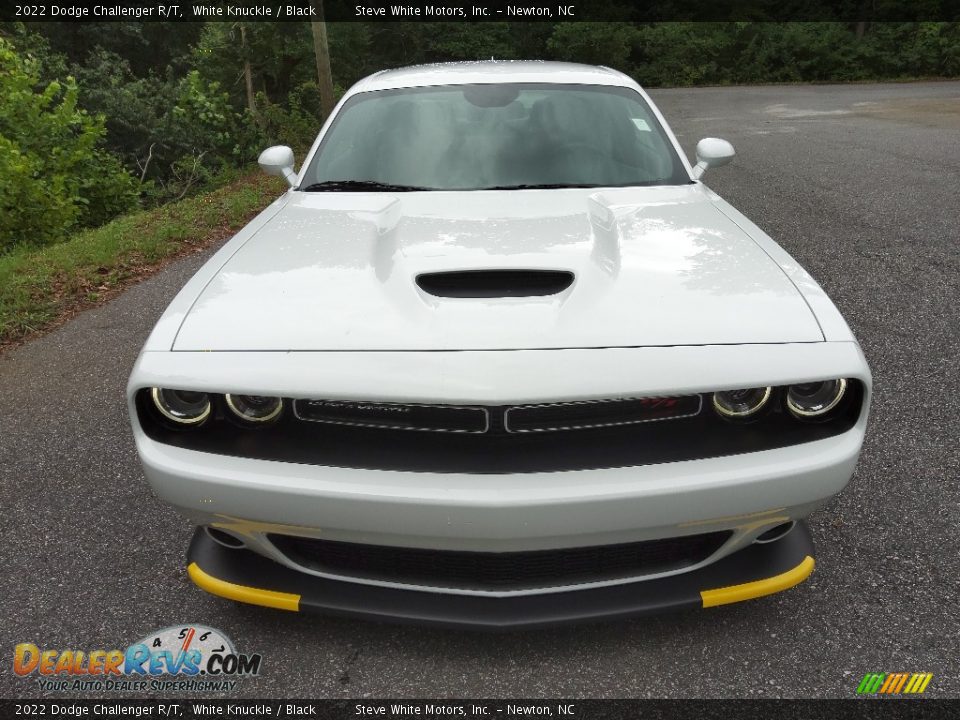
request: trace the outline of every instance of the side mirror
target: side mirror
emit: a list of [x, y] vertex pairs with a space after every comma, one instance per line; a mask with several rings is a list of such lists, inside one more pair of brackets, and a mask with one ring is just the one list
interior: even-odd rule
[[258, 159], [258, 164], [266, 174], [285, 178], [290, 187], [296, 186], [297, 175], [294, 169], [294, 154], [291, 148], [287, 146], [272, 146], [261, 153]]
[[716, 138], [704, 138], [699, 141], [696, 147], [696, 157], [698, 162], [693, 169], [694, 178], [699, 180], [706, 170], [727, 164], [732, 161], [735, 155], [735, 151], [733, 147], [728, 141]]

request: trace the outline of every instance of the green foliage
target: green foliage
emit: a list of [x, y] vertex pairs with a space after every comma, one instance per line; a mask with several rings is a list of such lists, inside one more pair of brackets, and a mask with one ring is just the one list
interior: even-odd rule
[[114, 157], [98, 149], [98, 144], [104, 133], [103, 118], [91, 115], [78, 107], [79, 89], [71, 76], [63, 82], [41, 83], [35, 63], [18, 55], [9, 43], [0, 38], [0, 206], [5, 209], [0, 224], [0, 252], [18, 244], [41, 245], [60, 240], [75, 227], [95, 225], [131, 207], [135, 202], [134, 182]]
[[[82, 102], [88, 111], [101, 114], [106, 118], [106, 147], [120, 158], [126, 166], [139, 177], [143, 170], [137, 165], [147, 157], [149, 147], [154, 143], [165, 146], [169, 135], [168, 117], [177, 98], [176, 83], [153, 75], [139, 77], [134, 74], [128, 61], [115, 53], [98, 47], [87, 58], [85, 62], [72, 66], [72, 73], [84, 91]], [[161, 163], [161, 154], [155, 151], [148, 177], [152, 177]]]
[[639, 27], [635, 40], [633, 58], [636, 63], [633, 74], [643, 86], [675, 85], [679, 86], [728, 82], [734, 57], [738, 66], [741, 61], [731, 48], [733, 37], [740, 31], [721, 24], [697, 23], [658, 23]]
[[0, 136], [0, 203], [4, 211], [0, 213], [0, 254], [18, 244], [41, 245], [62, 239], [65, 229], [75, 225], [78, 208], [70, 202], [66, 194], [62, 177], [51, 177], [46, 183], [40, 180], [43, 174], [42, 164], [38, 156], [22, 152], [19, 146], [8, 138]]
[[146, 211], [124, 215], [101, 227], [76, 233], [64, 242], [41, 248], [19, 247], [0, 257], [0, 345], [33, 332], [73, 308], [91, 303], [131, 282], [168, 258], [208, 245], [211, 241], [228, 236], [244, 225], [280, 191], [281, 181], [255, 172], [215, 191]]
[[100, 49], [126, 59], [132, 66], [137, 77], [143, 77], [159, 70], [161, 75], [168, 66], [180, 73], [189, 69], [190, 50], [196, 42], [204, 26], [198, 23], [178, 23], [174, 28], [167, 23], [130, 21], [126, 22], [108, 22], [72, 21], [48, 22], [30, 25], [30, 29], [43, 36], [45, 43], [51, 52], [64, 56], [68, 63], [83, 64], [90, 54]]
[[160, 153], [157, 172], [144, 191], [157, 200], [180, 199], [192, 191], [209, 187], [211, 181], [230, 168], [241, 165], [254, 158], [261, 141], [247, 114], [234, 108], [227, 93], [220, 89], [219, 83], [205, 80], [197, 70], [192, 70], [177, 84], [175, 99], [168, 112], [159, 118], [148, 152]]
[[254, 93], [263, 93], [273, 102], [284, 102], [291, 91], [309, 81], [316, 81], [316, 71], [309, 23], [228, 23], [217, 22], [206, 24], [192, 55], [193, 66], [205, 80], [216, 82], [228, 95], [236, 108], [246, 107], [248, 101], [243, 73], [245, 62], [249, 62]]
[[630, 61], [631, 51], [637, 35], [637, 29], [632, 25], [620, 23], [597, 22], [558, 24], [546, 44], [548, 50], [553, 58], [583, 63], [604, 65], [627, 72], [632, 69]]
[[426, 62], [444, 61], [504, 59], [519, 59], [510, 23], [488, 22], [473, 24], [451, 22], [433, 23], [432, 32], [425, 33], [424, 49]]
[[[371, 26], [365, 23], [350, 22], [328, 24], [328, 39], [332, 70], [335, 83], [345, 88], [351, 85], [374, 70], [370, 70], [373, 60], [379, 53], [374, 51], [374, 36]], [[316, 81], [315, 77], [311, 75], [311, 80]]]
[[246, 114], [237, 109], [216, 81], [205, 80], [195, 69], [178, 80], [156, 76], [137, 77], [124, 59], [103, 49], [96, 49], [84, 65], [74, 67], [79, 84], [89, 89], [84, 96], [84, 104], [89, 111], [101, 114], [106, 118], [106, 146], [140, 181], [140, 191], [148, 203], [161, 203], [206, 188], [226, 170], [254, 158], [260, 141]]
[[301, 156], [309, 149], [317, 135], [321, 122], [319, 90], [316, 82], [308, 81], [291, 91], [286, 106], [273, 102], [263, 93], [257, 93], [256, 98], [257, 113], [255, 120], [264, 145], [289, 145]]
[[761, 23], [739, 22], [735, 23], [659, 23], [638, 26], [632, 54], [634, 76], [646, 86], [781, 82], [823, 82], [960, 76], [960, 26], [956, 23], [868, 23], [856, 24], [823, 22]]

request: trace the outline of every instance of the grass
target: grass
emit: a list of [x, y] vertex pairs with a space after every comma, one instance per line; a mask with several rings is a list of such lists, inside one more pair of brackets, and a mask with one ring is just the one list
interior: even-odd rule
[[79, 311], [102, 303], [136, 281], [155, 272], [173, 258], [200, 250], [235, 233], [284, 189], [277, 179], [256, 173], [244, 176], [214, 191], [154, 209], [122, 216], [99, 228], [82, 232], [64, 242], [42, 248], [19, 248], [0, 256], [0, 349], [16, 344], [57, 324]]

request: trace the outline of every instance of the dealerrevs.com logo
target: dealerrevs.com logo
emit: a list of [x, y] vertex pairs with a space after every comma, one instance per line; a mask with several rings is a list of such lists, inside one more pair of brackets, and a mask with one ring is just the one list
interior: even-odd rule
[[193, 692], [234, 690], [242, 678], [257, 675], [260, 671], [262, 655], [238, 653], [230, 639], [219, 630], [199, 625], [170, 626], [152, 633], [124, 649], [42, 649], [34, 643], [19, 643], [14, 650], [13, 669], [15, 674], [24, 678], [34, 678], [42, 691], [130, 691]]

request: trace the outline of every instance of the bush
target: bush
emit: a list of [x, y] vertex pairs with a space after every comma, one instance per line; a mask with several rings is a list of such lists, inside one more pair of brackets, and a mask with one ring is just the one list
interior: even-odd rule
[[603, 22], [577, 22], [579, 23], [558, 24], [547, 42], [547, 48], [555, 59], [594, 64], [606, 65], [622, 71], [628, 71], [631, 48], [638, 32], [634, 26], [621, 23]]
[[256, 119], [262, 146], [279, 145], [289, 145], [301, 156], [309, 149], [317, 135], [322, 124], [319, 97], [319, 90], [316, 83], [311, 81], [303, 84], [291, 92], [288, 101], [288, 107], [273, 103], [262, 93], [258, 93], [256, 97], [257, 114]]
[[46, 183], [38, 181], [44, 170], [37, 155], [24, 153], [18, 145], [6, 137], [0, 136], [0, 205], [4, 209], [0, 214], [0, 255], [18, 244], [38, 246], [55, 242], [63, 238], [66, 229], [75, 226], [79, 208], [69, 201], [62, 177], [51, 176]]
[[106, 145], [141, 182], [139, 189], [148, 204], [158, 204], [201, 191], [220, 178], [226, 168], [234, 168], [252, 159], [260, 142], [247, 114], [234, 108], [228, 95], [216, 81], [207, 81], [195, 69], [179, 79], [151, 74], [146, 77], [135, 77], [127, 60], [100, 48], [89, 54], [86, 64], [74, 67], [78, 81], [84, 89], [83, 102], [86, 108], [106, 117]]
[[230, 103], [229, 95], [220, 89], [219, 83], [203, 80], [198, 71], [192, 70], [178, 83], [175, 102], [156, 130], [155, 151], [162, 153], [164, 167], [158, 168], [153, 195], [158, 202], [181, 198], [208, 187], [214, 179], [256, 157], [260, 139], [248, 113], [236, 111]]
[[69, 76], [63, 83], [55, 81], [42, 85], [34, 62], [21, 57], [0, 37], [0, 205], [3, 209], [0, 225], [0, 253], [18, 244], [37, 246], [61, 240], [74, 228], [97, 225], [136, 204], [135, 182], [116, 159], [97, 147], [105, 131], [103, 117], [90, 115], [77, 106], [78, 92], [76, 83]]

